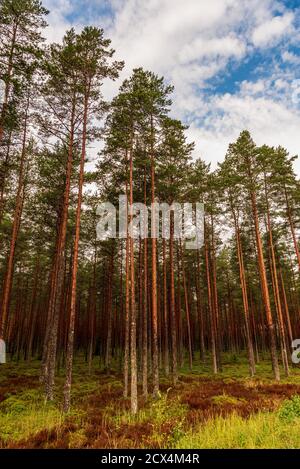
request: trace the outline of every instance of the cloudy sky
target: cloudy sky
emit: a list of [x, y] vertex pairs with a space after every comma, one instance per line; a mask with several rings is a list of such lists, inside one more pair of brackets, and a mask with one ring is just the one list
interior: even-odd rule
[[[116, 52], [116, 58], [124, 60], [126, 64], [120, 80], [130, 75], [132, 68], [141, 66], [163, 76], [175, 86], [172, 114], [190, 126], [187, 132], [189, 139], [196, 142], [196, 153], [214, 166], [223, 159], [228, 144], [236, 139], [240, 131], [246, 128], [250, 130], [257, 144], [284, 145], [293, 155], [300, 153], [300, 0], [48, 0], [44, 0], [44, 4], [51, 12], [48, 18], [49, 26], [46, 39], [58, 42], [66, 29], [72, 26], [79, 30], [84, 24], [92, 24], [104, 28]], [[110, 99], [117, 91], [121, 81], [104, 85], [105, 96]], [[300, 160], [295, 166], [300, 175]]]

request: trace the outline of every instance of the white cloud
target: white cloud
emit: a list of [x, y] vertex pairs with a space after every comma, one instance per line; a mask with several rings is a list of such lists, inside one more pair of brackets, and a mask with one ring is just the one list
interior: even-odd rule
[[[86, 0], [45, 0], [46, 6], [53, 11], [48, 19], [51, 24], [49, 38], [58, 40], [70, 23], [65, 17], [81, 4], [80, 23], [91, 23], [105, 28], [106, 36], [112, 38], [112, 45], [116, 50], [116, 58], [124, 60], [126, 65], [117, 83], [106, 82], [102, 88], [107, 99], [111, 99], [116, 93], [120, 82], [131, 73], [132, 68], [141, 66], [163, 76], [175, 86], [173, 115], [189, 123], [188, 137], [196, 141], [196, 154], [215, 164], [223, 159], [229, 143], [237, 138], [241, 130], [248, 127], [258, 144], [285, 145], [291, 153], [297, 153], [300, 146], [300, 118], [297, 103], [290, 97], [299, 90], [293, 87], [295, 78], [293, 69], [281, 73], [275, 63], [270, 78], [245, 79], [235, 93], [212, 96], [210, 79], [228, 75], [230, 63], [238, 65], [250, 57], [254, 47], [262, 47], [264, 53], [268, 53], [268, 48], [278, 43], [283, 38], [292, 42], [298, 37], [293, 24], [295, 15], [285, 7], [282, 0], [214, 0], [207, 1], [189, 0], [106, 0], [114, 10], [114, 16], [109, 20], [101, 15], [100, 0], [89, 0], [89, 8], [84, 7]], [[282, 58], [286, 63], [297, 64], [298, 57], [287, 50], [282, 52]]]
[[261, 93], [263, 93], [265, 90], [265, 81], [262, 79], [260, 79], [255, 82], [251, 82], [247, 81], [246, 80], [242, 82], [240, 88], [242, 93], [245, 94], [251, 94], [255, 95]]
[[284, 51], [282, 54], [282, 57], [283, 61], [293, 64], [297, 65], [300, 64], [300, 57], [295, 55], [295, 54], [288, 51]]
[[45, 7], [49, 10], [49, 14], [47, 18], [47, 21], [49, 25], [44, 34], [47, 42], [60, 42], [66, 30], [70, 27], [70, 23], [65, 19], [66, 16], [72, 9], [70, 0], [44, 0], [43, 3]]
[[253, 32], [252, 39], [255, 46], [259, 47], [263, 47], [269, 45], [278, 40], [282, 36], [286, 34], [291, 31], [292, 25], [294, 18], [294, 14], [290, 12], [280, 16], [276, 16], [269, 20], [264, 23], [260, 24]]
[[[235, 141], [242, 129], [248, 129], [258, 145], [267, 144], [271, 146], [281, 145], [287, 148], [293, 155], [299, 153], [300, 143], [300, 111], [292, 104], [292, 85], [283, 79], [277, 79], [271, 76], [270, 80], [260, 80], [256, 83], [243, 82], [238, 93], [232, 94], [226, 94], [212, 98], [207, 106], [209, 110], [207, 119], [203, 114], [203, 125], [198, 127], [193, 124], [189, 130], [189, 136], [197, 141], [197, 153], [201, 155], [209, 154], [212, 167], [216, 167], [218, 161], [222, 161], [226, 152], [229, 143]], [[300, 175], [300, 162], [295, 162], [295, 168]]]
[[246, 50], [245, 43], [233, 35], [228, 35], [227, 37], [215, 38], [206, 40], [203, 38], [197, 38], [189, 44], [183, 47], [179, 55], [180, 62], [184, 63], [195, 60], [200, 60], [204, 58], [213, 57], [235, 57], [240, 58], [244, 55]]

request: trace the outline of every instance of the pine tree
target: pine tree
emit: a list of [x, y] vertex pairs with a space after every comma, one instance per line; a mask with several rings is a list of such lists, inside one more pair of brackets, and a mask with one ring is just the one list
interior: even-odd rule
[[45, 333], [41, 379], [45, 382], [46, 399], [53, 400], [54, 379], [57, 349], [57, 340], [60, 309], [62, 298], [63, 277], [65, 262], [65, 251], [69, 201], [74, 158], [77, 145], [77, 130], [80, 123], [82, 107], [79, 100], [80, 84], [78, 73], [79, 63], [78, 52], [76, 48], [76, 36], [73, 29], [65, 34], [62, 45], [54, 44], [49, 48], [44, 66], [46, 77], [46, 81], [41, 90], [43, 101], [41, 111], [38, 115], [38, 122], [42, 132], [47, 137], [56, 136], [65, 147], [68, 156], [66, 160], [64, 194], [58, 221], [58, 227], [53, 260], [47, 318], [47, 325]]
[[22, 122], [20, 130], [21, 142], [18, 175], [18, 182], [17, 186], [15, 204], [12, 227], [10, 246], [4, 283], [2, 297], [0, 323], [0, 337], [4, 336], [9, 307], [9, 303], [14, 266], [15, 252], [21, 221], [24, 199], [24, 185], [27, 161], [27, 153], [30, 151], [28, 147], [30, 147], [29, 140], [29, 133], [28, 128], [31, 117], [30, 106], [32, 105], [34, 93], [34, 76], [36, 65], [34, 63], [27, 65], [27, 73], [22, 84], [24, 98], [20, 102], [20, 108], [19, 112]]
[[10, 122], [13, 100], [13, 95], [23, 93], [22, 84], [24, 74], [26, 77], [26, 63], [30, 62], [40, 56], [40, 46], [42, 39], [41, 30], [47, 26], [44, 18], [48, 11], [44, 8], [39, 0], [2, 0], [0, 7], [0, 78], [4, 83], [4, 94], [0, 118], [0, 146], [2, 143], [5, 129]]
[[236, 143], [231, 145], [229, 151], [235, 159], [237, 170], [243, 177], [242, 183], [248, 193], [249, 199], [251, 204], [253, 221], [254, 225], [256, 244], [262, 294], [269, 334], [272, 363], [274, 375], [276, 380], [280, 380], [276, 344], [276, 333], [272, 316], [269, 289], [267, 280], [265, 263], [259, 221], [259, 217], [257, 205], [258, 165], [257, 166], [258, 151], [249, 133], [250, 132], [243, 131]]
[[223, 164], [220, 165], [220, 171], [219, 175], [220, 181], [220, 194], [224, 201], [233, 221], [235, 235], [237, 255], [239, 267], [239, 276], [242, 294], [243, 304], [245, 319], [247, 346], [250, 374], [252, 377], [255, 373], [255, 363], [251, 332], [250, 316], [247, 286], [244, 263], [244, 257], [241, 236], [241, 220], [243, 204], [243, 188], [241, 184], [241, 178], [237, 172], [233, 160], [228, 153]]
[[78, 67], [76, 71], [79, 81], [79, 93], [83, 95], [83, 115], [81, 145], [81, 152], [79, 176], [78, 189], [78, 196], [76, 214], [76, 222], [71, 283], [71, 297], [68, 339], [66, 362], [66, 381], [64, 391], [64, 410], [68, 411], [70, 407], [70, 400], [73, 358], [74, 335], [76, 304], [76, 292], [78, 261], [78, 255], [80, 231], [80, 222], [83, 193], [84, 173], [84, 166], [86, 158], [86, 146], [89, 136], [88, 121], [92, 119], [94, 113], [101, 111], [101, 95], [100, 88], [104, 78], [117, 78], [118, 72], [122, 67], [122, 63], [116, 63], [110, 64], [109, 60], [112, 56], [114, 51], [108, 48], [110, 44], [109, 40], [103, 38], [103, 30], [90, 27], [86, 27], [80, 35], [76, 37], [75, 47], [78, 55]]

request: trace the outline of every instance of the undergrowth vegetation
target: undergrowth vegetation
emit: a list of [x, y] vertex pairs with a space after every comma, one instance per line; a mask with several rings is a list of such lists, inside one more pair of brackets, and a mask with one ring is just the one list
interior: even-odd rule
[[171, 386], [169, 377], [161, 375], [161, 391], [157, 400], [151, 397], [146, 401], [140, 398], [140, 410], [135, 417], [130, 413], [130, 400], [123, 397], [122, 374], [116, 370], [106, 374], [95, 361], [91, 374], [87, 373], [82, 359], [77, 361], [74, 375], [72, 408], [68, 414], [62, 413], [63, 372], [59, 373], [57, 380], [57, 391], [54, 401], [45, 403], [39, 379], [39, 362], [17, 364], [12, 362], [1, 367], [0, 384], [0, 447], [5, 448], [281, 448], [300, 448], [300, 370], [295, 368], [291, 377], [285, 379], [279, 384], [272, 379], [268, 364], [263, 361], [257, 366], [256, 378], [248, 378], [247, 360], [239, 357], [235, 361], [229, 354], [224, 361], [223, 373], [216, 377], [212, 377], [208, 366], [195, 366], [192, 373], [183, 367], [176, 387]]
[[291, 398], [291, 399], [284, 401], [277, 412], [259, 412], [245, 419], [234, 413], [226, 417], [217, 417], [210, 420], [196, 430], [190, 431], [176, 442], [176, 448], [221, 449], [231, 449], [235, 448], [248, 449], [300, 449], [300, 399], [298, 395]]

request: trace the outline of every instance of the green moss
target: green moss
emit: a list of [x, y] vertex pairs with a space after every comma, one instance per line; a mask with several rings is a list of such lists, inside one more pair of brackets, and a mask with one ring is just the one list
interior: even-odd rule
[[43, 396], [40, 391], [33, 389], [29, 389], [31, 390], [24, 391], [20, 393], [11, 395], [6, 395], [6, 399], [0, 404], [0, 411], [6, 413], [10, 413], [15, 414], [21, 413], [27, 410], [29, 406], [32, 407], [34, 403], [38, 403], [43, 402]]
[[34, 435], [44, 429], [51, 430], [49, 429], [59, 427], [63, 421], [64, 417], [58, 409], [52, 407], [46, 406], [42, 408], [38, 408], [34, 406], [25, 410], [23, 409], [16, 412], [12, 412], [0, 414], [0, 439], [5, 443], [9, 441], [18, 441]]
[[246, 400], [242, 398], [235, 398], [237, 397], [230, 396], [224, 393], [224, 394], [212, 397], [212, 402], [213, 400], [214, 404], [221, 405], [231, 404], [234, 405], [238, 405], [243, 403], [247, 401]]

